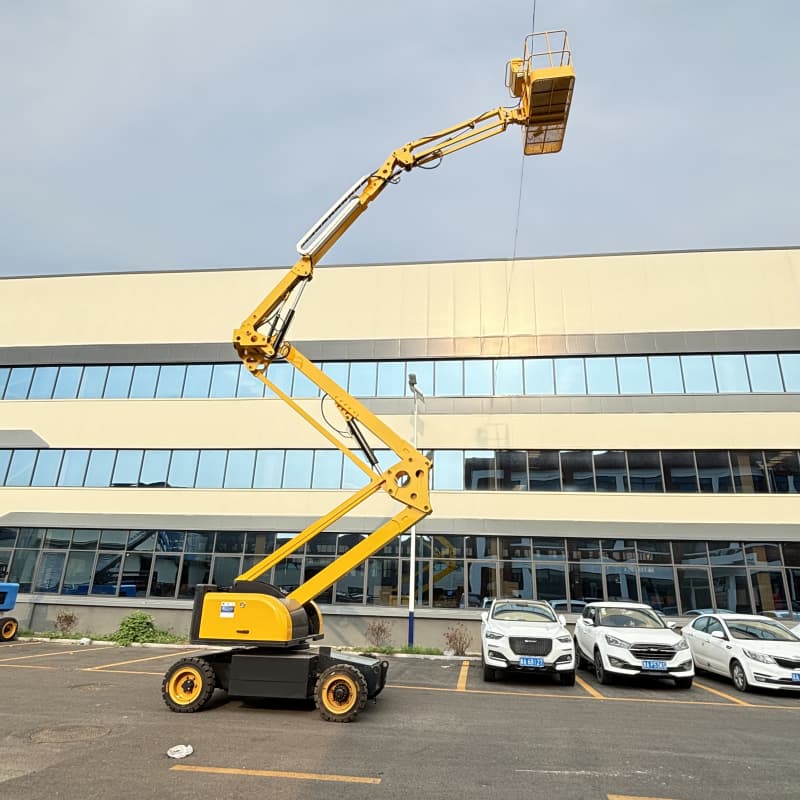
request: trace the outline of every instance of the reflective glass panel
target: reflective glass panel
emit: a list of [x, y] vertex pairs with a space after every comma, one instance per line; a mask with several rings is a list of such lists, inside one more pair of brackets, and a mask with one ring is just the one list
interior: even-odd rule
[[337, 534], [328, 532], [323, 532], [316, 536], [306, 544], [308, 554], [315, 555], [335, 556], [337, 552]]
[[44, 544], [44, 549], [65, 549], [69, 547], [72, 535], [72, 529], [53, 528], [47, 530], [45, 535]]
[[697, 474], [693, 451], [661, 451], [666, 492], [698, 492]]
[[460, 450], [437, 450], [433, 455], [433, 490], [462, 490], [464, 486], [464, 453]]
[[114, 466], [117, 453], [115, 450], [92, 450], [89, 456], [89, 460], [83, 485], [87, 487], [107, 487], [111, 485], [112, 470]]
[[224, 488], [231, 488], [248, 489], [252, 487], [255, 463], [256, 450], [230, 450], [228, 456], [224, 480]]
[[66, 558], [66, 554], [62, 552], [43, 552], [40, 558], [33, 591], [41, 593], [58, 593], [61, 586], [61, 578]]
[[218, 531], [216, 535], [215, 544], [215, 552], [219, 553], [234, 554], [242, 554], [244, 546], [245, 534], [239, 531], [230, 531], [226, 532]]
[[19, 532], [19, 539], [17, 543], [17, 547], [22, 548], [37, 548], [41, 547], [44, 538], [45, 530], [41, 528], [21, 528]]
[[432, 607], [459, 608], [464, 592], [464, 574], [463, 561], [434, 561], [432, 569]]
[[736, 493], [755, 493], [768, 491], [764, 468], [764, 456], [762, 451], [740, 451], [730, 451], [730, 457], [732, 466], [735, 489]]
[[59, 399], [76, 399], [82, 372], [82, 367], [76, 366], [61, 366], [59, 370], [53, 394], [54, 398]]
[[124, 399], [128, 397], [133, 376], [134, 366], [110, 366], [104, 390], [104, 397], [114, 399]]
[[494, 490], [496, 486], [495, 454], [493, 450], [467, 450], [464, 454], [464, 489], [469, 490]]
[[701, 492], [722, 493], [730, 493], [734, 491], [732, 475], [728, 452], [727, 450], [696, 450], [695, 455]]
[[11, 459], [12, 450], [8, 449], [0, 449], [0, 486], [4, 485], [6, 473]]
[[10, 372], [10, 368], [4, 367], [0, 367], [0, 398], [2, 398], [4, 394], [6, 385]]
[[211, 385], [209, 396], [213, 398], [231, 398], [236, 396], [236, 392], [240, 371], [240, 364], [213, 364]]
[[553, 395], [555, 392], [554, 369], [553, 359], [549, 358], [542, 358], [538, 359], [526, 359], [523, 364], [524, 378], [524, 386], [525, 394], [530, 395]]
[[174, 556], [158, 555], [156, 557], [151, 576], [150, 589], [150, 595], [154, 597], [175, 597], [177, 586], [178, 573], [180, 562], [180, 556]]
[[127, 543], [129, 531], [125, 530], [103, 530], [101, 533], [100, 544], [100, 548], [106, 550], [124, 550]]
[[587, 450], [575, 450], [571, 451], [561, 450], [560, 455], [562, 486], [562, 491], [594, 491], [594, 483], [592, 461], [592, 452]]
[[625, 451], [612, 451], [593, 451], [592, 456], [594, 464], [596, 487], [596, 491], [625, 492], [629, 491], [629, 487]]
[[[118, 453], [112, 478], [112, 485], [117, 486], [136, 486], [139, 481], [139, 477], [143, 455], [143, 450], [120, 450]], [[90, 472], [91, 470], [91, 459], [90, 461]]]
[[602, 539], [601, 543], [602, 557], [604, 561], [613, 563], [636, 562], [636, 550], [634, 540]]
[[493, 362], [485, 359], [479, 360], [466, 360], [464, 363], [464, 394], [467, 396], [491, 396], [493, 392], [492, 368]]
[[708, 553], [706, 541], [673, 541], [672, 545], [675, 563], [691, 565], [708, 564]]
[[711, 571], [717, 610], [726, 610], [738, 613], [752, 613], [752, 609], [746, 572], [745, 568], [730, 568], [713, 566]]
[[58, 450], [49, 449], [47, 450], [40, 450], [36, 463], [31, 483], [31, 486], [55, 486], [60, 468], [63, 455], [63, 450]]
[[536, 562], [540, 561], [563, 560], [567, 557], [563, 538], [538, 537], [533, 539], [532, 545], [533, 549], [533, 557]]
[[129, 395], [133, 399], [152, 399], [155, 395], [155, 391], [159, 368], [157, 365], [138, 365], [134, 368], [134, 372]]
[[33, 375], [33, 367], [12, 367], [7, 382], [5, 393], [5, 399], [9, 400], [26, 399]]
[[91, 550], [97, 549], [100, 535], [100, 531], [92, 529], [77, 529], [73, 531], [72, 544], [72, 549]]
[[748, 354], [746, 358], [750, 381], [753, 392], [783, 392], [784, 389], [776, 354]]
[[560, 395], [582, 395], [586, 394], [586, 378], [583, 358], [557, 358], [555, 361], [555, 377], [556, 393]]
[[321, 370], [340, 386], [346, 389], [348, 387], [349, 375], [349, 362], [326, 362], [321, 365]]
[[241, 558], [228, 556], [215, 556], [213, 563], [212, 582], [221, 588], [230, 588], [235, 580], [241, 572]]
[[687, 393], [697, 393], [712, 394], [718, 392], [714, 373], [712, 357], [708, 355], [683, 355], [681, 359]]
[[199, 457], [197, 475], [195, 482], [195, 488], [222, 488], [227, 456], [227, 451], [223, 450], [202, 450]]
[[521, 359], [499, 359], [494, 361], [494, 394], [498, 396], [518, 396], [523, 395], [523, 365]]
[[69, 553], [65, 570], [61, 593], [67, 595], [87, 595], [91, 579], [95, 556], [94, 552], [77, 552], [73, 550]]
[[53, 394], [58, 368], [53, 366], [38, 366], [35, 370], [28, 396], [29, 399], [50, 399]]
[[574, 561], [600, 561], [601, 553], [599, 539], [589, 538], [576, 538], [574, 539], [568, 539], [567, 543], [569, 560]]
[[[316, 556], [306, 557], [303, 581], [308, 581], [331, 564], [333, 559], [331, 558]], [[315, 602], [320, 603], [331, 603], [333, 591], [332, 586], [324, 590], [315, 598]]]
[[15, 529], [7, 527], [0, 527], [0, 549], [10, 549], [14, 548], [16, 541], [17, 533]]
[[185, 548], [186, 552], [199, 553], [209, 553], [213, 552], [214, 548], [215, 533], [210, 531], [187, 531], [186, 544]]
[[625, 356], [617, 359], [620, 393], [625, 394], [646, 395], [651, 393], [651, 388], [648, 367], [648, 358], [643, 356]]
[[781, 370], [786, 392], [800, 392], [800, 353], [784, 353], [779, 356]]
[[376, 388], [377, 366], [375, 362], [354, 362], [350, 364], [349, 384], [350, 388], [349, 390], [352, 395], [358, 397], [374, 397], [376, 394]]
[[676, 571], [677, 575], [679, 594], [681, 602], [680, 614], [685, 615], [692, 611], [706, 610], [713, 608], [713, 602], [708, 570], [696, 568], [683, 568], [679, 567]]
[[[432, 396], [435, 394], [434, 389], [434, 362], [430, 361], [412, 361], [407, 364], [406, 374], [409, 376], [413, 373], [416, 377], [418, 390], [422, 392], [424, 396]], [[411, 397], [412, 393], [406, 380], [404, 387], [404, 392], [405, 396]]]
[[748, 393], [750, 389], [744, 356], [740, 354], [728, 354], [726, 355], [714, 355], [713, 358], [719, 392], [724, 393]]
[[728, 566], [738, 564], [745, 564], [742, 543], [738, 541], [728, 542], [720, 542], [710, 541], [708, 544], [710, 561], [712, 565], [716, 564]]
[[392, 605], [397, 605], [398, 583], [398, 562], [396, 558], [373, 558], [368, 559], [367, 566], [367, 596], [366, 600], [367, 604]]
[[314, 456], [311, 488], [324, 489], [339, 489], [341, 485], [342, 464], [343, 454], [337, 450], [316, 450]]
[[88, 366], [84, 368], [78, 394], [78, 398], [89, 398], [93, 399], [102, 398], [108, 371], [108, 366]]
[[345, 489], [354, 489], [363, 487], [367, 483], [368, 479], [364, 472], [357, 467], [350, 459], [343, 459], [342, 482], [341, 487]]
[[[463, 362], [459, 360], [449, 360], [435, 362], [435, 377], [434, 392], [436, 396], [462, 396], [464, 392], [463, 383]], [[419, 382], [419, 374], [417, 377]]]
[[169, 469], [168, 480], [168, 485], [172, 487], [189, 488], [193, 488], [195, 484], [195, 479], [199, 456], [199, 450], [177, 450], [173, 451]]
[[208, 364], [193, 364], [187, 366], [183, 392], [184, 398], [206, 398], [209, 396], [212, 372], [212, 365]]
[[649, 362], [653, 393], [658, 394], [684, 394], [683, 379], [679, 355], [666, 355], [664, 356], [649, 356]]
[[148, 530], [132, 530], [130, 533], [127, 548], [129, 550], [145, 552], [154, 550], [157, 536], [156, 531]]
[[[497, 571], [497, 562], [492, 561], [488, 562], [467, 562], [466, 577], [467, 587], [460, 600], [459, 607], [464, 608], [481, 608], [488, 599], [498, 596]], [[506, 588], [512, 593], [519, 590], [515, 582], [509, 581]], [[532, 589], [531, 571], [528, 567], [528, 586]], [[524, 581], [520, 573], [520, 584], [524, 590]], [[509, 564], [509, 574], [513, 573], [514, 567]]]
[[588, 394], [593, 395], [615, 395], [619, 393], [616, 366], [616, 359], [612, 357], [592, 357], [586, 359]]
[[746, 562], [750, 565], [769, 566], [781, 566], [782, 562], [780, 545], [772, 543], [757, 543], [745, 543]]
[[120, 596], [129, 597], [145, 597], [149, 585], [151, 568], [153, 561], [153, 555], [142, 553], [127, 553], [124, 560], [123, 572], [119, 592]]
[[186, 531], [159, 530], [156, 540], [156, 550], [164, 552], [169, 552], [178, 553], [183, 552], [186, 535]]
[[785, 566], [800, 567], [800, 542], [783, 542], [783, 555]]
[[239, 368], [239, 375], [237, 385], [237, 397], [252, 398], [260, 398], [265, 395], [266, 385], [257, 377], [249, 372], [249, 370], [242, 363]]
[[479, 535], [473, 536], [464, 536], [464, 552], [467, 558], [476, 558], [483, 559], [491, 557], [496, 557], [498, 553], [497, 537], [493, 536]]
[[496, 452], [496, 476], [497, 488], [501, 490], [527, 490], [528, 484], [527, 452], [523, 450], [518, 451], [510, 450], [501, 450]]
[[528, 469], [529, 491], [561, 491], [561, 477], [559, 465], [559, 452], [554, 450], [528, 450]]
[[[378, 397], [403, 397], [405, 384], [405, 362], [379, 362], [377, 366], [377, 391], [376, 393]], [[425, 391], [423, 388], [423, 395]]]
[[122, 553], [100, 553], [97, 558], [93, 580], [91, 593], [94, 594], [116, 596], [118, 583], [121, 570]]
[[263, 532], [247, 532], [245, 542], [245, 553], [265, 555], [271, 553], [276, 549], [275, 540], [275, 533]]
[[[750, 574], [753, 597], [755, 604], [755, 613], [760, 614], [767, 612], [786, 612], [789, 608], [788, 599], [782, 571], [774, 570], [752, 570]], [[793, 622], [787, 622], [791, 626]]]
[[253, 483], [253, 488], [261, 489], [268, 488], [280, 488], [283, 470], [284, 454], [284, 450], [259, 450], [256, 455], [256, 459]]
[[[570, 613], [570, 607], [567, 601], [566, 570], [566, 563], [545, 563], [541, 564], [537, 562], [535, 566], [536, 588], [536, 599], [545, 600], [553, 604], [558, 613]], [[578, 610], [574, 607], [573, 611]]]
[[678, 615], [677, 596], [673, 571], [672, 567], [660, 567], [640, 566], [639, 571], [642, 601], [650, 605], [656, 610], [667, 616], [674, 616]]
[[20, 449], [13, 452], [10, 464], [8, 470], [5, 483], [8, 486], [28, 486], [30, 483], [37, 454], [37, 450]]
[[635, 566], [610, 565], [605, 567], [606, 593], [606, 599], [610, 601], [639, 602], [639, 592]]
[[437, 535], [432, 538], [432, 553], [434, 557], [452, 559], [463, 557], [464, 553], [464, 537], [457, 535], [445, 535]]
[[167, 484], [167, 479], [170, 457], [171, 454], [169, 450], [145, 450], [139, 481], [140, 485], [155, 487], [165, 487]]
[[783, 450], [781, 451], [765, 451], [766, 469], [770, 490], [777, 493], [797, 493], [800, 489], [800, 467], [796, 450]]
[[672, 564], [672, 556], [670, 542], [666, 540], [637, 540], [637, 556], [639, 564]]
[[[285, 393], [292, 396], [292, 386], [295, 369], [288, 363], [282, 362], [270, 365], [267, 374], [268, 379]], [[271, 390], [267, 388], [265, 394], [269, 397], [275, 396]]]
[[570, 563], [569, 568], [569, 574], [570, 596], [572, 600], [578, 600], [586, 603], [605, 599], [601, 564], [581, 563]]
[[296, 398], [314, 398], [319, 396], [319, 389], [314, 383], [300, 372], [295, 371], [293, 379], [292, 396]]
[[17, 549], [14, 553], [8, 575], [7, 581], [18, 583], [20, 592], [29, 592], [31, 588], [33, 573], [39, 553], [39, 550], [33, 550]]
[[188, 554], [183, 557], [178, 588], [178, 597], [184, 599], [189, 599], [195, 596], [197, 583], [208, 583], [210, 578], [211, 560], [211, 555], [207, 554]]
[[305, 489], [310, 488], [311, 482], [313, 455], [313, 450], [286, 450], [283, 481], [282, 486], [287, 489]]
[[182, 396], [183, 386], [186, 370], [185, 365], [163, 365], [160, 370], [157, 383], [156, 392], [156, 398], [178, 398]]

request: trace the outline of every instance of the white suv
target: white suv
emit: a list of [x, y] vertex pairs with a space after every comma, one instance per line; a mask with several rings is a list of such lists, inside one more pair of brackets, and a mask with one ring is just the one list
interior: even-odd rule
[[613, 675], [646, 675], [672, 678], [678, 688], [691, 688], [694, 675], [694, 663], [687, 643], [681, 635], [670, 627], [649, 605], [624, 602], [594, 602], [587, 605], [575, 625], [575, 642], [578, 667], [587, 662], [594, 667], [597, 679], [602, 684], [609, 683]]
[[508, 599], [494, 599], [489, 609], [481, 613], [481, 647], [484, 681], [494, 681], [499, 673], [509, 671], [557, 674], [562, 685], [571, 686], [575, 684], [575, 660], [572, 638], [565, 625], [564, 616], [557, 616], [547, 602], [512, 598]]

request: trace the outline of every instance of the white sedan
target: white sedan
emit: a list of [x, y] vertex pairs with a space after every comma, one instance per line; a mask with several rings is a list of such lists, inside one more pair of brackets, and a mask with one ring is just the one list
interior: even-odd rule
[[488, 610], [481, 613], [481, 646], [484, 681], [494, 681], [500, 673], [508, 672], [549, 673], [558, 675], [562, 685], [571, 686], [575, 684], [575, 660], [572, 638], [566, 627], [564, 616], [558, 616], [546, 602], [520, 599], [498, 599], [494, 600]]
[[754, 686], [800, 690], [800, 636], [776, 620], [762, 616], [745, 614], [727, 615], [710, 614], [699, 617], [682, 630], [693, 654], [697, 668], [732, 678], [737, 689], [744, 692]]

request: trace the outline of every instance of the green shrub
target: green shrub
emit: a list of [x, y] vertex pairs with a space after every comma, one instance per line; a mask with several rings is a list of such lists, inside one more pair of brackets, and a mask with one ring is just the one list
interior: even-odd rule
[[117, 630], [111, 637], [113, 641], [122, 646], [128, 646], [133, 643], [156, 643], [163, 644], [181, 642], [181, 638], [176, 636], [168, 631], [156, 628], [153, 616], [142, 611], [135, 611], [123, 618]]

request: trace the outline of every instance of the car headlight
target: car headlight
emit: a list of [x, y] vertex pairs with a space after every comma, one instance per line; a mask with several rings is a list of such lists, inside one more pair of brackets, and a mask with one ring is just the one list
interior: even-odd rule
[[772, 656], [765, 654], [744, 649], [742, 651], [745, 656], [750, 659], [761, 663], [768, 664], [776, 664], [775, 660]]
[[614, 647], [626, 649], [630, 649], [631, 644], [609, 634], [605, 634], [605, 639], [608, 645]]
[[675, 644], [675, 650], [680, 651], [685, 650], [689, 648], [688, 642], [682, 638]]
[[485, 634], [486, 638], [492, 640], [498, 640], [504, 638], [503, 634], [491, 630], [487, 630]]
[[565, 635], [557, 637], [557, 641], [563, 643], [569, 643], [572, 641], [572, 637], [569, 635]]

